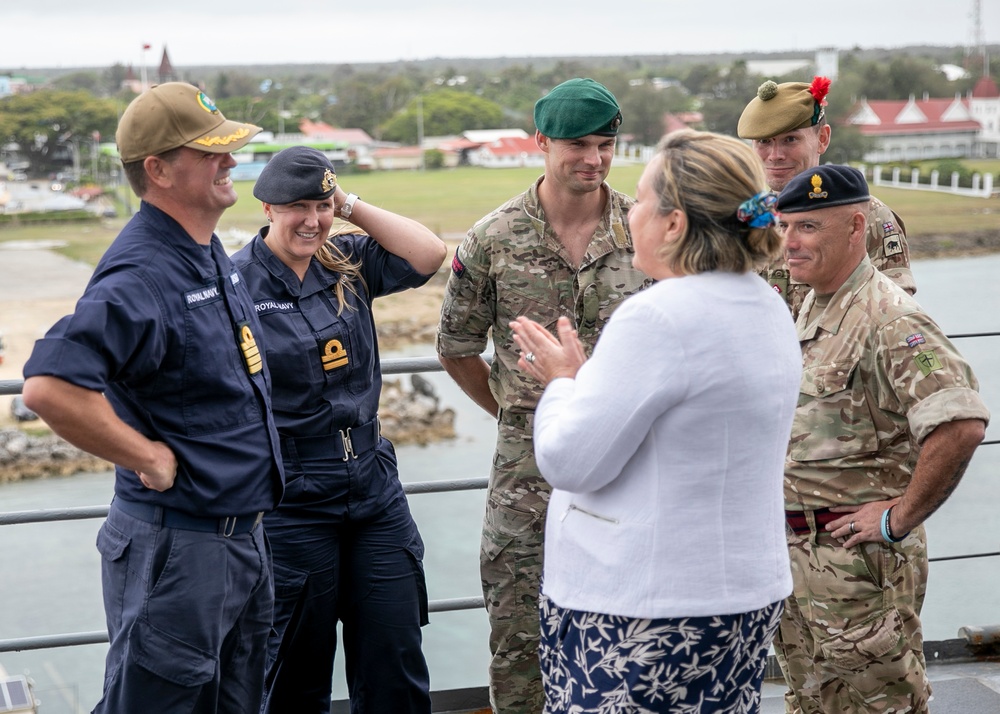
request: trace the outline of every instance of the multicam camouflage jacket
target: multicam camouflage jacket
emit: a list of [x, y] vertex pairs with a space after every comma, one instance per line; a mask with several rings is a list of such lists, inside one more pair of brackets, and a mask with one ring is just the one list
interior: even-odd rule
[[634, 200], [604, 184], [603, 189], [608, 198], [605, 215], [592, 239], [579, 267], [574, 266], [546, 220], [538, 199], [538, 181], [530, 189], [480, 220], [457, 249], [444, 299], [437, 341], [437, 353], [447, 357], [462, 357], [482, 354], [492, 333], [495, 355], [491, 368], [490, 387], [502, 410], [533, 411], [541, 394], [537, 381], [517, 368], [519, 354], [508, 323], [523, 314], [554, 332], [557, 319], [564, 314], [571, 320], [589, 355], [610, 315], [625, 298], [646, 286], [650, 279], [632, 267], [633, 249], [625, 217]]
[[[916, 292], [915, 282], [910, 268], [909, 251], [903, 223], [896, 214], [877, 198], [871, 197], [867, 217], [867, 252], [873, 266], [911, 295]], [[779, 256], [766, 268], [760, 272], [776, 292], [783, 296], [791, 311], [793, 319], [797, 318], [805, 299], [811, 288], [806, 284], [795, 281], [791, 277], [788, 266], [783, 257]]]
[[803, 375], [785, 470], [785, 499], [788, 510], [808, 510], [894, 498], [903, 495], [913, 472], [922, 442], [940, 423], [965, 419], [989, 420], [989, 413], [978, 393], [978, 383], [969, 365], [930, 317], [923, 313], [918, 303], [873, 267], [867, 256], [839, 290], [820, 306], [812, 293], [806, 300], [796, 325], [803, 352]]

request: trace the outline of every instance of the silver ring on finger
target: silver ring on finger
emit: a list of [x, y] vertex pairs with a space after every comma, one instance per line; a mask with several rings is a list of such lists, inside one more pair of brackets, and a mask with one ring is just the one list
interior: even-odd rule
[[535, 362], [535, 355], [531, 352], [527, 352], [524, 356], [524, 358], [527, 363], [531, 364]]
[[851, 534], [856, 534], [855, 522], [851, 521], [853, 522], [850, 522], [849, 527]]

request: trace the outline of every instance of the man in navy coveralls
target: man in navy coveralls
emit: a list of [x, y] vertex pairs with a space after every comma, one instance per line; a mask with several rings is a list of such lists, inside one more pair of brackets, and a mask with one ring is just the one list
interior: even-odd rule
[[115, 464], [115, 498], [98, 537], [110, 648], [107, 657], [103, 696], [95, 713], [180, 712], [247, 714], [259, 710], [273, 594], [269, 555], [260, 520], [279, 501], [283, 487], [279, 444], [269, 408], [269, 377], [255, 336], [260, 333], [252, 299], [213, 231], [224, 211], [238, 200], [228, 173], [235, 164], [230, 153], [246, 144], [260, 128], [227, 120], [196, 86], [167, 82], [137, 97], [122, 115], [116, 137], [126, 175], [142, 206], [105, 253], [73, 314], [61, 319], [37, 344], [25, 367], [24, 401], [66, 440]]

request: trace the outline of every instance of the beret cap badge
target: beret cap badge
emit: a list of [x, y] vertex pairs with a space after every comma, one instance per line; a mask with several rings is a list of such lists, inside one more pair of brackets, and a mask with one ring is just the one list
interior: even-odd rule
[[335, 173], [329, 169], [325, 169], [323, 176], [321, 186], [322, 192], [332, 191], [336, 188], [337, 182]]
[[815, 174], [811, 177], [810, 182], [813, 190], [808, 193], [809, 199], [827, 198], [829, 194], [825, 191], [822, 190], [822, 178], [819, 174]]
[[825, 164], [812, 169], [806, 170], [793, 178], [778, 195], [776, 209], [782, 213], [794, 213], [811, 211], [850, 204], [867, 203], [870, 199], [869, 189], [863, 174], [858, 170], [847, 165]]

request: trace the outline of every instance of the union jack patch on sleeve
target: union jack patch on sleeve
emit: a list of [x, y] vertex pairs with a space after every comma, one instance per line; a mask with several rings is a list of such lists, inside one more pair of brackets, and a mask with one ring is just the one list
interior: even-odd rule
[[908, 346], [912, 348], [917, 346], [921, 344], [925, 344], [925, 339], [921, 333], [915, 333], [905, 339]]
[[895, 231], [895, 227], [892, 221], [884, 221], [883, 224], [883, 230], [885, 234], [891, 233]]

